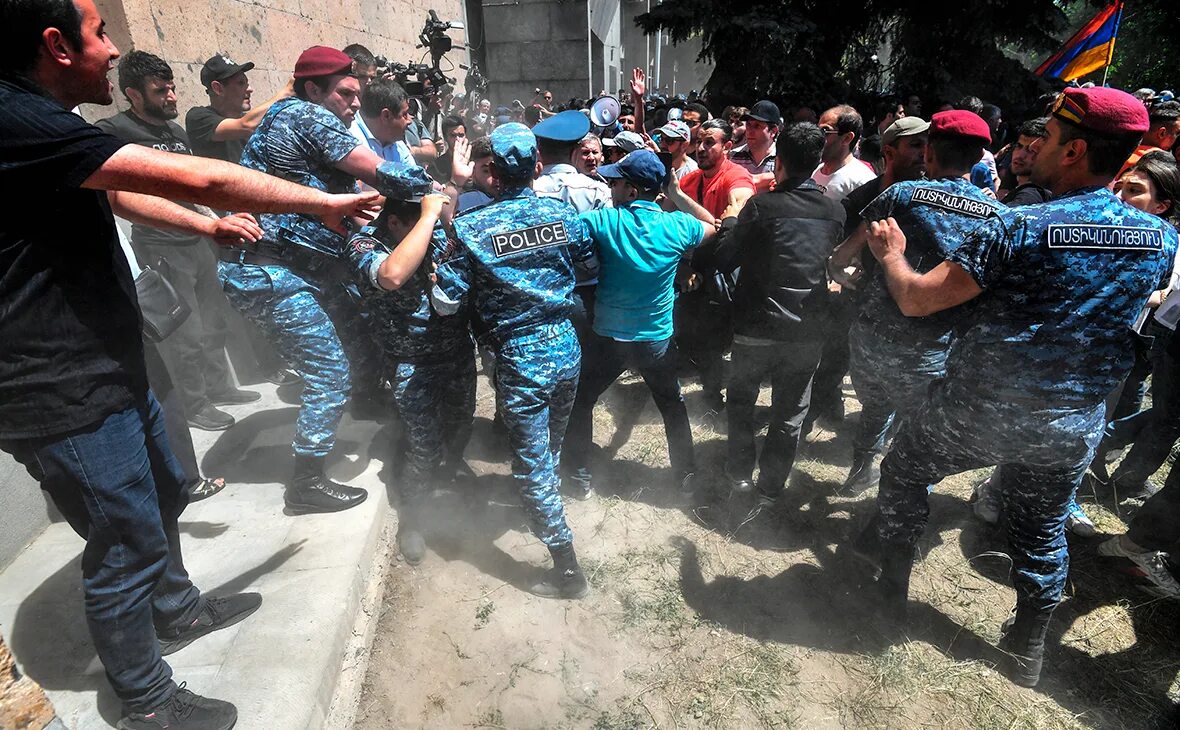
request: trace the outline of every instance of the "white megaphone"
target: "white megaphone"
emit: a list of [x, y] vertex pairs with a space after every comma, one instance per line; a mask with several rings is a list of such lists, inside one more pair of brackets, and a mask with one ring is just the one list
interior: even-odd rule
[[606, 127], [614, 124], [621, 114], [621, 105], [618, 99], [612, 96], [604, 96], [595, 100], [592, 104], [589, 110], [589, 117], [592, 123], [599, 127]]

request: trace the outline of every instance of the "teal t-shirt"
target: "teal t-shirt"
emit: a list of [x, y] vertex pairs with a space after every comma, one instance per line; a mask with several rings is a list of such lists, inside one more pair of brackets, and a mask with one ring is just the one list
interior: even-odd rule
[[655, 202], [636, 201], [626, 206], [589, 211], [579, 215], [597, 251], [600, 269], [594, 316], [594, 330], [601, 335], [624, 341], [657, 341], [670, 338], [673, 332], [674, 280], [679, 260], [684, 252], [700, 244], [704, 235], [704, 226], [699, 220], [683, 212], [665, 212]]

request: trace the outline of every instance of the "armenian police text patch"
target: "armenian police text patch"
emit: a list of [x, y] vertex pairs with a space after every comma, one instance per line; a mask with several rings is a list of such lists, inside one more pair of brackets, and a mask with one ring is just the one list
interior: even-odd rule
[[983, 201], [964, 196], [956, 195], [935, 188], [919, 187], [914, 190], [912, 197], [913, 202], [925, 204], [969, 217], [980, 218], [986, 218], [994, 211], [995, 207]]
[[1140, 250], [1161, 251], [1163, 246], [1162, 231], [1151, 228], [1088, 224], [1050, 224], [1046, 233], [1049, 248], [1120, 250]]
[[565, 226], [561, 220], [532, 227], [494, 234], [491, 239], [496, 257], [500, 257], [524, 251], [565, 244], [569, 241]]

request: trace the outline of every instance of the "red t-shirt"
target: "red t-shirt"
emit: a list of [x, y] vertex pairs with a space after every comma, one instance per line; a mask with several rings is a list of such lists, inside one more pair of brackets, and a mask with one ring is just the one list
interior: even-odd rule
[[710, 178], [704, 177], [702, 170], [695, 170], [686, 174], [679, 182], [679, 186], [688, 196], [701, 205], [718, 219], [728, 206], [730, 192], [735, 189], [746, 188], [754, 190], [755, 186], [751, 174], [739, 165], [727, 159], [722, 162], [720, 170]]

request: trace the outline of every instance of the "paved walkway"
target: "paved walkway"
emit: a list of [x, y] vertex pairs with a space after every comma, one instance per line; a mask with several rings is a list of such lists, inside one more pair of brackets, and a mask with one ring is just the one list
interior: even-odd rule
[[[239, 709], [239, 728], [293, 729], [322, 726], [340, 678], [347, 644], [357, 623], [362, 594], [381, 569], [374, 562], [389, 504], [378, 458], [392, 437], [391, 427], [344, 418], [339, 444], [328, 467], [332, 478], [369, 489], [371, 497], [361, 506], [337, 515], [284, 516], [281, 485], [291, 470], [289, 451], [297, 391], [278, 393], [273, 385], [250, 386], [265, 393], [259, 403], [225, 409], [239, 419], [234, 427], [222, 433], [193, 432], [205, 475], [225, 477], [230, 486], [216, 496], [188, 507], [181, 522], [185, 562], [195, 583], [209, 595], [258, 590], [264, 596], [260, 611], [241, 623], [208, 636], [167, 658], [178, 680], [197, 693], [234, 702]], [[53, 524], [0, 575], [0, 626], [23, 671], [45, 688], [67, 728], [86, 730], [113, 726], [120, 717], [120, 705], [108, 685], [89, 638], [83, 615], [79, 562], [83, 543], [63, 521]]]

